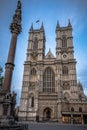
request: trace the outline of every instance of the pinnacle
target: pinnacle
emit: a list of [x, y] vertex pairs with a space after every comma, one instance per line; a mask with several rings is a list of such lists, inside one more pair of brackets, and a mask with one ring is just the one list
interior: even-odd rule
[[34, 30], [33, 29], [33, 22], [31, 25], [30, 31]]
[[71, 23], [69, 18], [68, 23], [68, 27], [71, 27]]
[[41, 29], [45, 30], [44, 29], [43, 22], [42, 21]]
[[59, 22], [58, 20], [57, 22], [57, 26], [55, 27], [59, 28], [60, 27]]

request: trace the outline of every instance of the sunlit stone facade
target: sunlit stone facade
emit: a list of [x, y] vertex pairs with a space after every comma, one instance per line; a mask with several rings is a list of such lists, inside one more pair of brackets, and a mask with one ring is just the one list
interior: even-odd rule
[[82, 83], [77, 83], [76, 66], [76, 60], [74, 57], [74, 49], [73, 44], [72, 27], [70, 21], [69, 21], [67, 26], [65, 27], [60, 27], [59, 23], [57, 23], [56, 30], [56, 56], [52, 55], [51, 49], [45, 56], [45, 41], [46, 41], [44, 28], [43, 24], [42, 24], [40, 29], [33, 29], [33, 24], [31, 27], [29, 33], [28, 43], [27, 54], [26, 60], [24, 66], [24, 73], [23, 77], [22, 90], [20, 104], [18, 116], [20, 121], [46, 121], [52, 122], [50, 121], [61, 123], [81, 123], [79, 124], [87, 123], [87, 99], [85, 95], [84, 96], [83, 88], [81, 84]]

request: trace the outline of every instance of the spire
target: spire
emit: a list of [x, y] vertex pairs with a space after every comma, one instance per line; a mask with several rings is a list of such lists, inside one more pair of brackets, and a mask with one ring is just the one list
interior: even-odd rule
[[69, 18], [68, 23], [68, 27], [71, 27], [71, 23]]
[[18, 0], [17, 7], [17, 8], [13, 17], [13, 20], [10, 26], [11, 33], [16, 33], [17, 35], [20, 34], [21, 30], [22, 32], [21, 21], [21, 2], [22, 1]]
[[44, 30], [43, 22], [42, 21], [41, 30]]
[[33, 24], [32, 22], [30, 29], [30, 31], [33, 31]]
[[57, 25], [56, 28], [60, 28], [59, 21], [57, 21]]

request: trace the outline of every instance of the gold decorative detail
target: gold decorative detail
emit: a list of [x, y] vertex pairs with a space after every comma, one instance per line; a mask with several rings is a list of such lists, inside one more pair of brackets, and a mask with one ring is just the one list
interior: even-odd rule
[[63, 89], [66, 90], [70, 89], [69, 84], [68, 82], [64, 82], [63, 85]]
[[38, 53], [35, 51], [34, 50], [31, 54], [33, 60], [37, 60]]

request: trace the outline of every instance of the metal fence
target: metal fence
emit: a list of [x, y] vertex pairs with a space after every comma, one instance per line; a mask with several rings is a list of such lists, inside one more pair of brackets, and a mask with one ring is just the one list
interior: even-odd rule
[[7, 126], [0, 126], [0, 130], [28, 130], [28, 125], [26, 124], [21, 124], [19, 125]]

